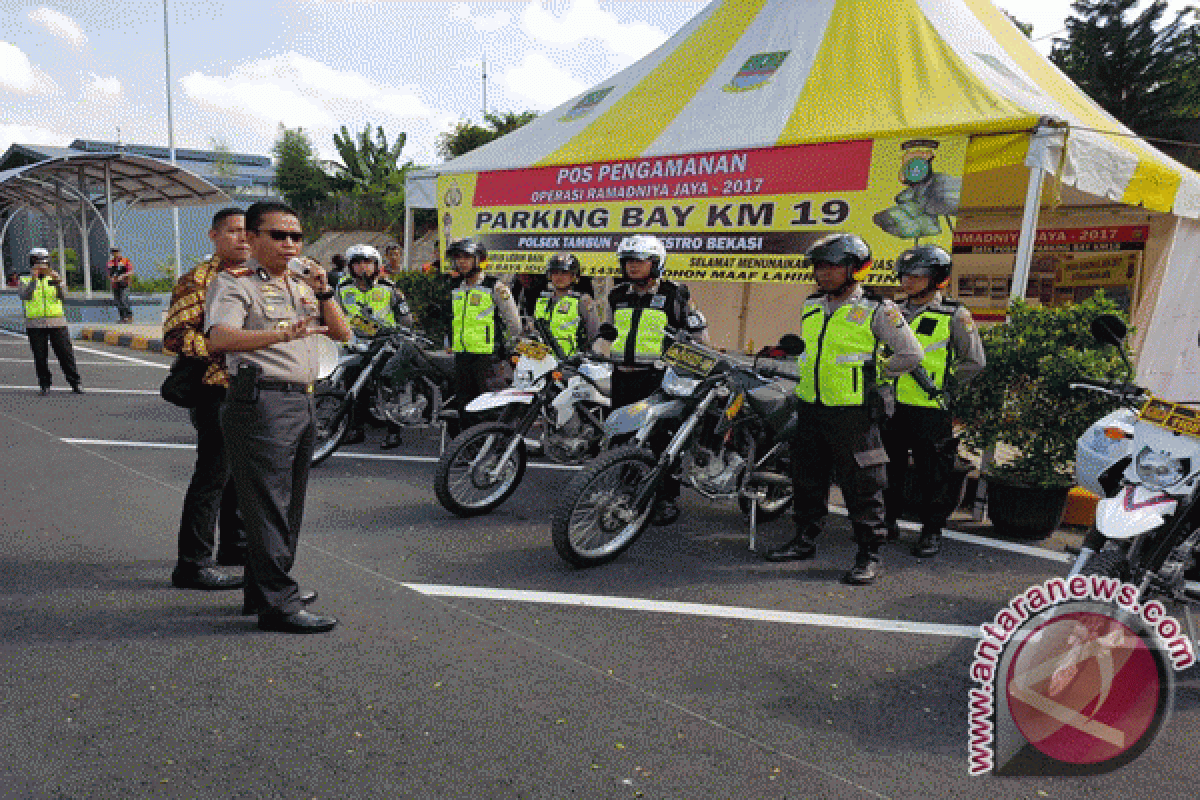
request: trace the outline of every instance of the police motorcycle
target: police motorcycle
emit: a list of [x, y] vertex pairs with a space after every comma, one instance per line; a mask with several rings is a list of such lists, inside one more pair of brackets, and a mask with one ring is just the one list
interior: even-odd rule
[[[597, 566], [613, 560], [633, 544], [646, 528], [664, 478], [677, 472], [680, 482], [712, 500], [735, 500], [750, 519], [752, 550], [757, 521], [781, 516], [792, 501], [788, 444], [796, 427], [797, 408], [793, 398], [794, 358], [768, 367], [769, 355], [784, 357], [798, 354], [791, 347], [756, 356], [751, 363], [688, 340], [686, 333], [668, 331], [668, 345], [661, 360], [666, 364], [661, 387], [646, 400], [613, 411], [603, 427], [609, 440], [632, 436], [631, 442], [601, 455], [570, 480], [553, 515], [551, 530], [554, 547], [561, 557], [575, 567]], [[670, 441], [659, 455], [649, 449], [649, 440], [660, 426], [672, 432]]]
[[[1133, 384], [1088, 380], [1071, 386], [1108, 395], [1121, 402], [1122, 410], [1106, 417], [1112, 423], [1102, 434], [1115, 441], [1128, 443], [1127, 455], [1118, 458], [1094, 479], [1105, 496], [1096, 507], [1096, 527], [1089, 532], [1068, 574], [1091, 574], [1115, 577], [1138, 586], [1140, 599], [1154, 594], [1186, 603], [1200, 603], [1200, 592], [1185, 585], [1185, 573], [1195, 565], [1200, 544], [1200, 407], [1200, 401], [1168, 402]], [[1105, 314], [1092, 323], [1092, 334], [1103, 343], [1121, 347], [1127, 328], [1117, 317]], [[1122, 347], [1121, 354], [1132, 374]]]
[[347, 434], [360, 397], [369, 397], [369, 413], [380, 421], [403, 427], [430, 426], [440, 424], [446, 416], [453, 415], [453, 355], [438, 351], [432, 341], [419, 333], [406, 328], [386, 326], [367, 304], [358, 304], [363, 316], [373, 323], [375, 334], [347, 344], [336, 366], [328, 377], [318, 382], [314, 392], [315, 421], [317, 433], [311, 464], [318, 465], [335, 452]]
[[483, 394], [467, 405], [466, 410], [473, 413], [500, 412], [500, 421], [477, 424], [456, 437], [440, 458], [434, 477], [434, 491], [441, 505], [458, 516], [468, 517], [486, 513], [501, 505], [520, 485], [531, 444], [553, 462], [575, 465], [598, 453], [604, 436], [602, 422], [610, 407], [612, 366], [581, 354], [567, 356], [543, 319], [532, 322], [541, 340], [521, 340], [516, 346], [517, 359], [511, 388]]

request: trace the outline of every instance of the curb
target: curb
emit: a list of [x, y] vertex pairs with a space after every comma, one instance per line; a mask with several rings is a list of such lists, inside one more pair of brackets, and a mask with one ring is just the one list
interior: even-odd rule
[[159, 353], [163, 353], [163, 343], [161, 338], [151, 338], [122, 333], [98, 328], [82, 328], [77, 336], [80, 340], [96, 342], [116, 346], [126, 347], [132, 349]]

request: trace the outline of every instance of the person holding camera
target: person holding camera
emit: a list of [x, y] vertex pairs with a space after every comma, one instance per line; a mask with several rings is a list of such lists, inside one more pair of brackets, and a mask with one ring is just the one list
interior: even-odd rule
[[251, 255], [243, 267], [220, 272], [209, 287], [205, 312], [210, 353], [224, 353], [231, 379], [221, 417], [221, 428], [247, 534], [244, 614], [258, 614], [259, 629], [291, 633], [322, 633], [334, 629], [338, 620], [304, 610], [316, 593], [302, 594], [291, 574], [301, 524], [314, 439], [313, 386], [318, 374], [318, 350], [312, 336], [324, 332], [337, 341], [347, 341], [351, 333], [321, 265], [298, 259], [304, 236], [296, 211], [282, 202], [259, 202], [246, 209], [245, 228]]
[[130, 295], [134, 271], [132, 263], [128, 258], [123, 256], [120, 247], [111, 247], [110, 252], [110, 258], [107, 263], [107, 269], [118, 314], [120, 323], [129, 324], [133, 322], [133, 313]]
[[52, 347], [60, 367], [73, 392], [80, 395], [83, 391], [63, 306], [66, 295], [61, 276], [50, 267], [48, 250], [36, 246], [29, 252], [30, 274], [20, 278], [18, 295], [24, 305], [25, 325], [32, 352], [41, 396], [47, 395], [53, 382], [48, 362], [48, 349]]

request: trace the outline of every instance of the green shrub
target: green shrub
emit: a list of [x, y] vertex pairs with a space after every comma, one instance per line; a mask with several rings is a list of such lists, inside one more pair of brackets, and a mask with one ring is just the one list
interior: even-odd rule
[[1083, 303], [1060, 307], [1035, 307], [1018, 300], [1010, 307], [1008, 323], [995, 325], [981, 332], [987, 355], [987, 368], [954, 397], [954, 413], [966, 425], [964, 443], [976, 452], [1002, 442], [1017, 450], [1013, 460], [990, 467], [990, 474], [1010, 482], [1033, 486], [1071, 486], [1076, 440], [1092, 422], [1117, 407], [1114, 399], [1094, 392], [1071, 389], [1069, 384], [1081, 378], [1125, 381], [1128, 373], [1116, 349], [1098, 343], [1090, 333], [1091, 320], [1104, 313], [1121, 314], [1120, 309], [1100, 291]]
[[450, 330], [450, 320], [447, 316], [450, 302], [450, 276], [443, 273], [428, 273], [421, 271], [406, 271], [390, 277], [404, 293], [414, 316], [416, 326], [425, 332], [427, 336], [440, 345]]

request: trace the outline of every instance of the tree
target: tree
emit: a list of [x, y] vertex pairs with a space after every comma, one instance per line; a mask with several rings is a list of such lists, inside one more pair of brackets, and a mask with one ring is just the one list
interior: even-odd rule
[[1180, 11], [1170, 23], [1161, 23], [1168, 6], [1166, 0], [1154, 0], [1144, 11], [1134, 13], [1139, 0], [1076, 0], [1072, 5], [1074, 15], [1066, 20], [1066, 38], [1056, 38], [1049, 58], [1098, 104], [1142, 137], [1170, 139], [1182, 137], [1200, 105], [1200, 83], [1195, 76], [1200, 60], [1197, 56], [1197, 26], [1184, 24], [1192, 9]]
[[288, 129], [281, 124], [279, 136], [273, 146], [272, 151], [276, 161], [276, 184], [288, 203], [299, 211], [309, 211], [328, 196], [330, 188], [328, 178], [319, 164], [310, 138], [302, 128]]
[[502, 112], [498, 114], [485, 114], [486, 127], [469, 122], [461, 122], [450, 132], [440, 135], [437, 147], [439, 155], [447, 159], [458, 157], [521, 127], [537, 118], [537, 113], [532, 111], [522, 112]]
[[370, 124], [355, 138], [343, 124], [339, 132], [333, 135], [334, 144], [339, 154], [343, 171], [341, 178], [359, 191], [386, 193], [403, 187], [403, 175], [412, 162], [400, 165], [400, 157], [406, 142], [406, 133], [400, 133], [390, 147], [383, 127], [376, 127], [374, 140], [371, 136]]
[[225, 138], [210, 137], [210, 150], [214, 153], [213, 168], [213, 174], [227, 182], [238, 176], [238, 169], [233, 160], [232, 149]]
[[1033, 24], [1023, 22], [1006, 10], [1000, 9], [1003, 14], [1023, 33], [1026, 38], [1032, 38], [1033, 28]]

